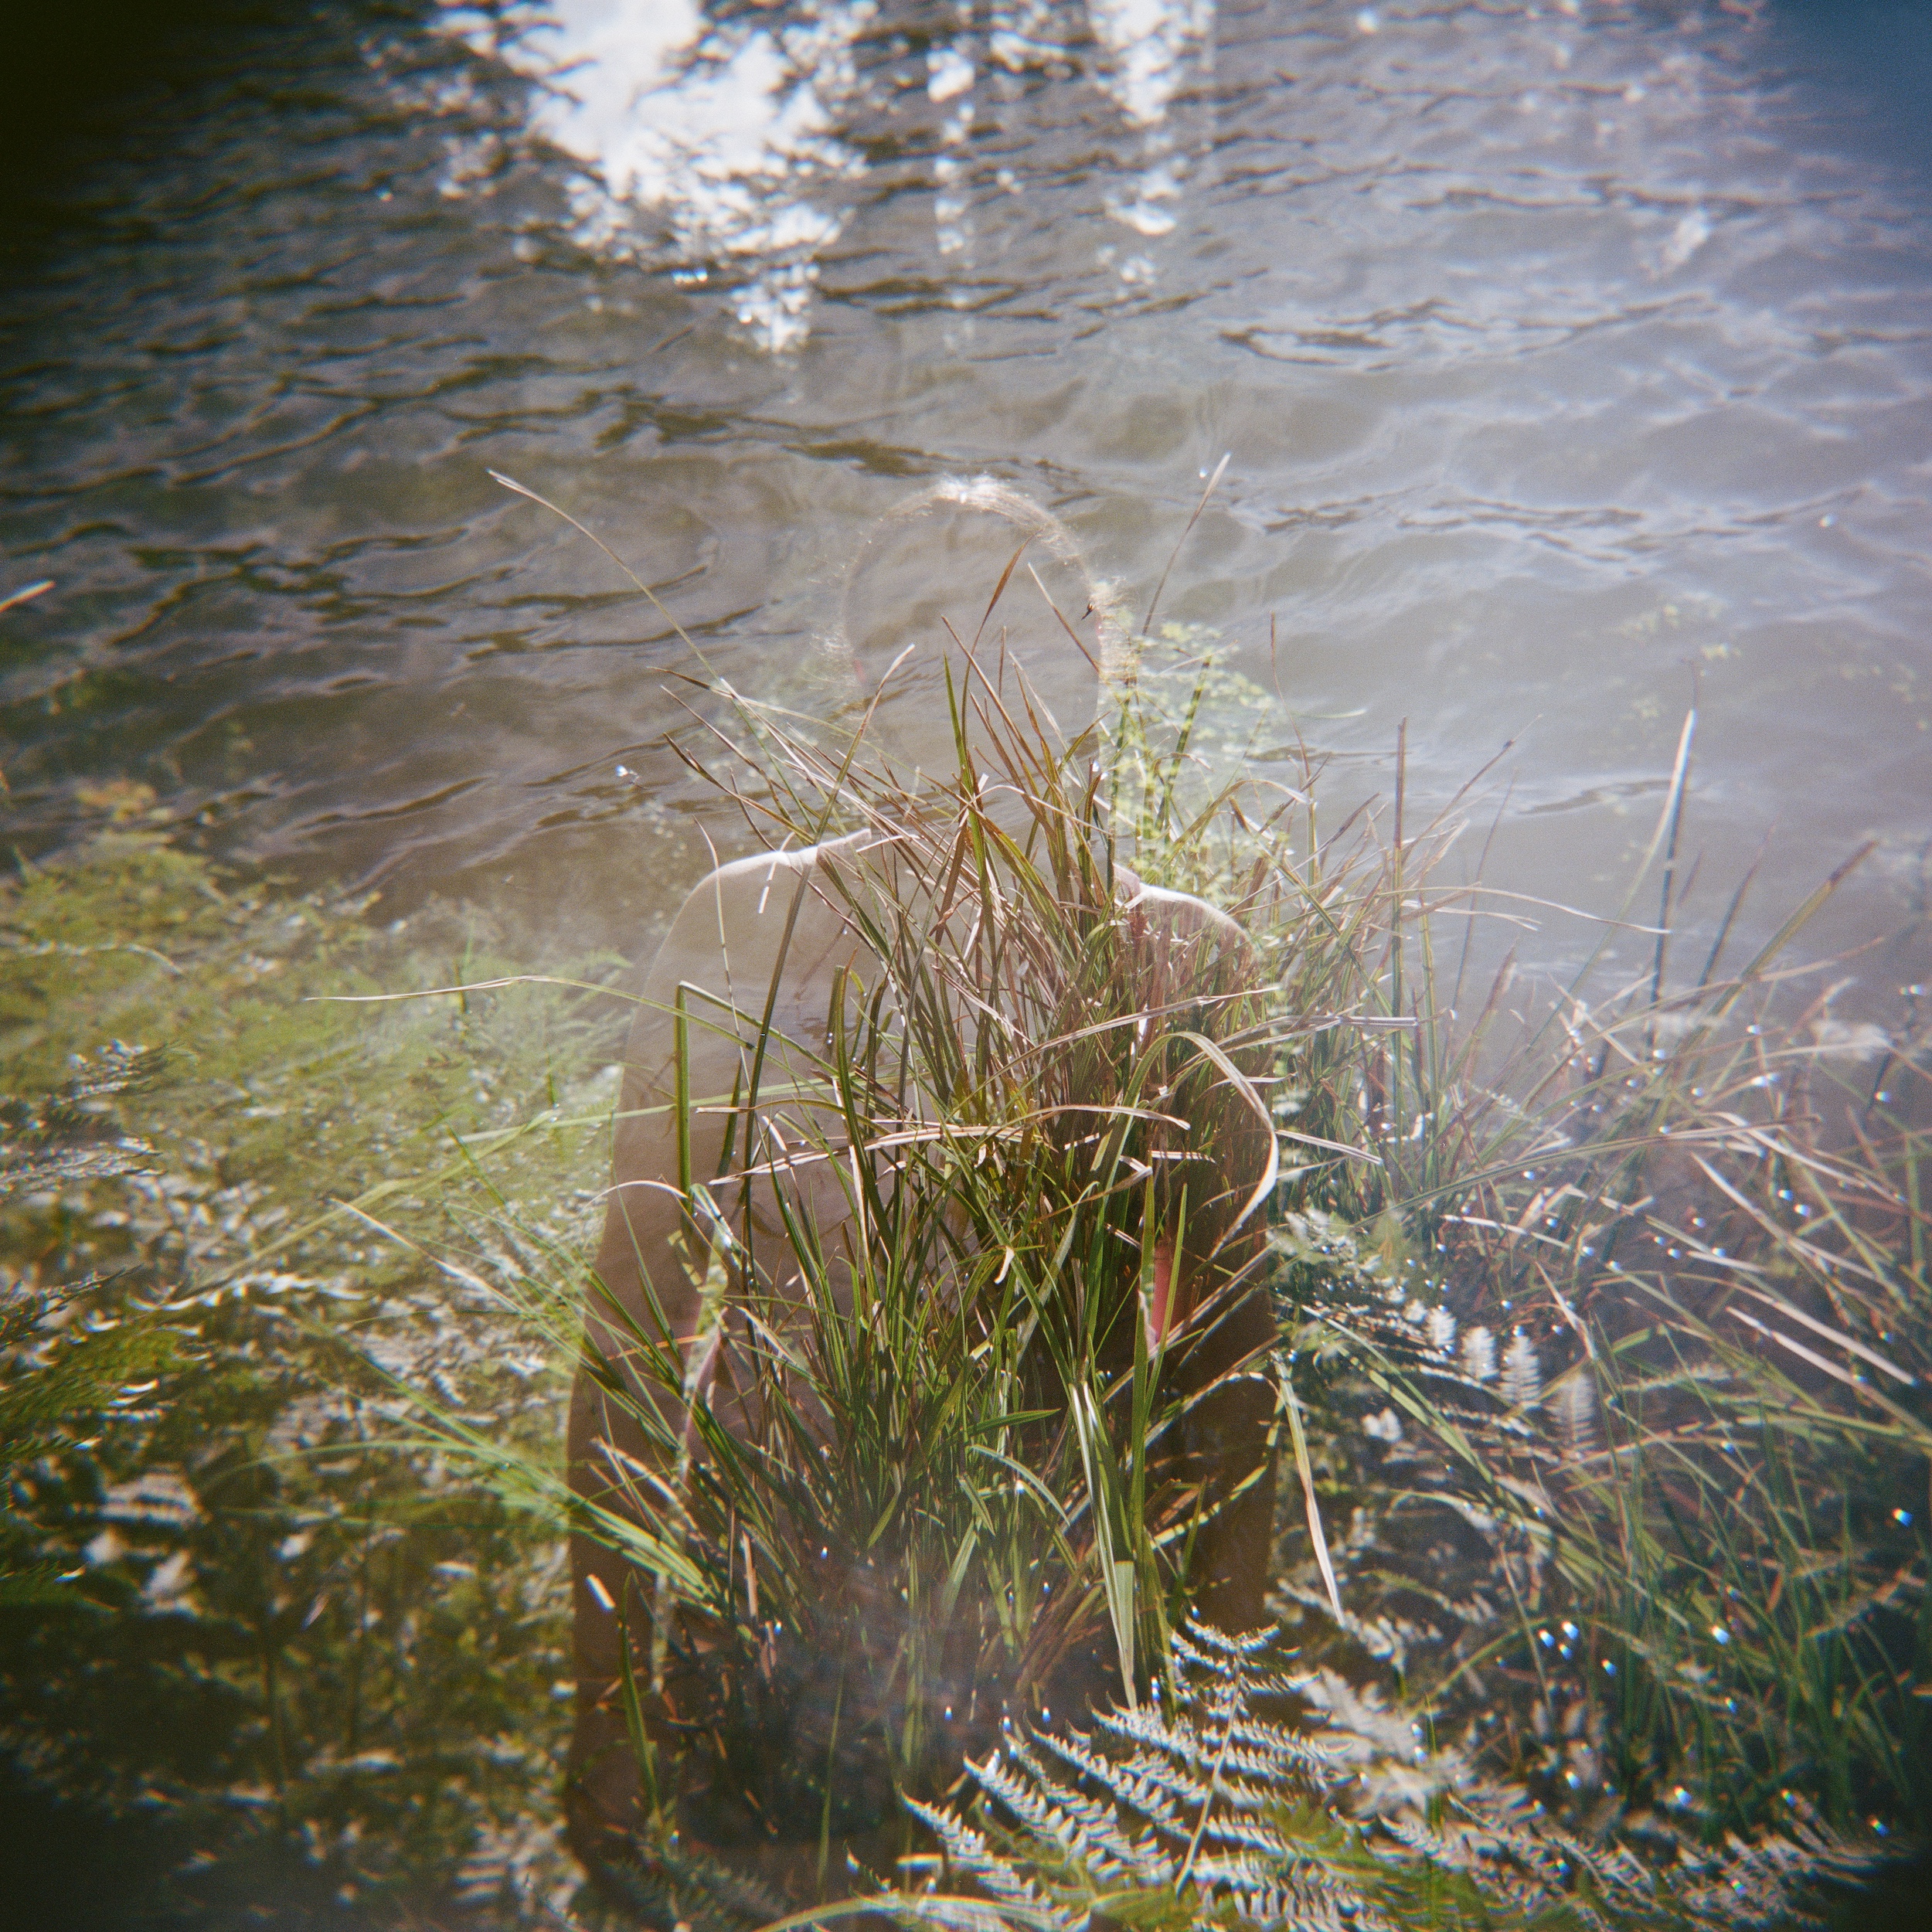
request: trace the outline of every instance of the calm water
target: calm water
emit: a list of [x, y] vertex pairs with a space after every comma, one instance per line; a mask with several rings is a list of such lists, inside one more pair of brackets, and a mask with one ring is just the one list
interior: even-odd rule
[[[577, 942], [631, 949], [732, 828], [655, 737], [707, 707], [672, 629], [581, 538], [489, 481], [495, 467], [553, 496], [623, 554], [733, 683], [813, 706], [841, 702], [847, 572], [882, 515], [938, 478], [992, 474], [1050, 507], [1141, 607], [1212, 466], [1232, 460], [1168, 587], [1163, 616], [1216, 628], [1233, 662], [1272, 691], [1353, 796], [1384, 785], [1403, 717], [1417, 792], [1440, 800], [1506, 741], [1492, 875], [1519, 888], [1607, 908], [1652, 821], [1694, 685], [1702, 713], [1689, 837], [1706, 920], [1774, 825], [1756, 930], [1869, 832], [1882, 844], [1836, 917], [1847, 940], [1908, 926], [1924, 889], [1932, 720], [1932, 10], [1910, 5], [1339, 5], [1241, 0], [775, 1], [558, 0], [498, 12], [346, 5], [237, 15], [128, 68], [85, 124], [15, 183], [0, 323], [0, 595], [50, 577], [55, 589], [0, 617], [0, 723], [10, 841], [32, 855], [100, 818], [109, 781], [141, 783], [221, 852], [380, 885], [398, 910], [431, 890], [463, 893]], [[1522, 942], [1536, 961], [1573, 955], [1580, 929], [1552, 918]], [[1923, 954], [1910, 937], [1859, 969], [1873, 988]], [[903, 555], [868, 587], [889, 605]]]

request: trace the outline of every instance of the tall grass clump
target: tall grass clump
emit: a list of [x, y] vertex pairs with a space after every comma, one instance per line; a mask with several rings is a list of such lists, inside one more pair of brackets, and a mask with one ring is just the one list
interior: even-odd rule
[[[1670, 974], [1695, 719], [1687, 720], [1665, 804], [1619, 911], [1569, 985], [1526, 983], [1511, 953], [1481, 985], [1471, 981], [1471, 929], [1521, 918], [1536, 903], [1447, 878], [1449, 853], [1471, 833], [1468, 792], [1417, 823], [1398, 744], [1393, 794], [1329, 826], [1312, 756], [1273, 787], [1226, 778], [1240, 760], [1209, 752], [1177, 785], [1172, 753], [1188, 749], [1211, 668], [1179, 689], [1168, 669], [1165, 705], [1129, 712], [1120, 772], [1136, 863], [1212, 893], [1257, 935], [1289, 1010], [1347, 1013], [1353, 1023], [1310, 1034], [1275, 1093], [1285, 1137], [1275, 1226], [1276, 1284], [1336, 1538], [1289, 1537], [1289, 1599], [1355, 1653], [1395, 1666], [1420, 1709], [1485, 1739], [1488, 1760], [1531, 1775], [1551, 1803], [1693, 1838], [1765, 1825], [1809, 1802], [1836, 1824], [1900, 1830], [1932, 1815], [1932, 1614], [1927, 1604], [1932, 1294], [1926, 1275], [1927, 1034], [1913, 988], [1890, 1028], [1837, 1017], [1843, 973], [1793, 964], [1791, 946], [1866, 854], [1854, 853], [1742, 961], [1724, 958], [1751, 879], [1740, 883], [1692, 974]], [[1647, 957], [1627, 985], [1607, 984], [1610, 942], [1635, 935]]]
[[[1801, 1903], [1785, 1883], [1855, 1871], [1834, 1831], [1911, 1845], [1932, 1808], [1932, 1649], [1926, 1519], [1932, 1308], [1925, 1270], [1923, 1034], [1910, 1004], [1889, 1038], [1835, 1018], [1829, 970], [1793, 968], [1787, 949], [1862, 856], [1847, 861], [1743, 964], [1721, 971], [1743, 886], [1692, 981], [1671, 985], [1666, 950], [1693, 725], [1687, 725], [1669, 797], [1617, 926], [1662, 858], [1664, 881], [1642, 979], [1592, 1004], [1603, 945], [1566, 988], [1517, 987], [1512, 957], [1476, 999], [1466, 998], [1470, 918], [1517, 906], [1442, 876], [1465, 824], [1462, 797], [1419, 828], [1406, 823], [1400, 747], [1393, 799], [1329, 829], [1312, 758], [1284, 785], [1228, 780], [1239, 759], [1194, 750], [1208, 666], [1176, 705], [1128, 704], [1117, 740], [1115, 837], [1137, 866], [1213, 895], [1253, 933], [1280, 1013], [1347, 1021], [1306, 1026], [1277, 1063], [1273, 1103], [1283, 1134], [1271, 1247], [1296, 1417], [1310, 1417], [1301, 1521], [1286, 1521], [1282, 1604], [1299, 1619], [1305, 1652], [1355, 1681], [1380, 1674], [1464, 1776], [1509, 1780], [1528, 1838], [1553, 1855], [1563, 1896], [1507, 1902], [1591, 1923], [1797, 1923]], [[1090, 1777], [1047, 1780], [1046, 1811], [980, 1778], [1026, 1844], [1033, 1876], [1072, 1876], [1084, 1905], [1135, 1869], [1094, 1838], [1068, 1855], [1097, 1796]], [[1129, 1886], [1145, 1910], [1183, 1920], [1239, 1900], [1173, 1898], [1172, 1857]], [[1244, 1883], [1308, 1883], [1319, 1834], [1247, 1872]], [[1051, 1885], [991, 1896], [1044, 1913], [1071, 1908]], [[1435, 1923], [1419, 1893], [1391, 1923]], [[1389, 1910], [1369, 1886], [1349, 1910]], [[1441, 1838], [1406, 1840], [1429, 1860]]]
[[[1702, 1834], [1764, 1825], [1803, 1798], [1835, 1823], [1898, 1829], [1932, 1814], [1926, 1524], [1932, 1304], [1925, 1271], [1923, 1036], [1910, 1020], [1888, 1039], [1840, 1023], [1785, 950], [1851, 867], [1841, 869], [1740, 967], [1721, 970], [1737, 898], [1695, 980], [1669, 985], [1663, 930], [1641, 980], [1591, 1005], [1590, 978], [1554, 990], [1519, 986], [1507, 958], [1466, 1024], [1451, 1019], [1468, 992], [1440, 935], [1471, 892], [1434, 883], [1453, 818], [1404, 835], [1399, 784], [1390, 835], [1365, 838], [1348, 886], [1317, 860], [1311, 807], [1301, 875], [1320, 904], [1338, 969], [1397, 1031], [1342, 1033], [1296, 1117], [1379, 1158], [1308, 1171], [1284, 1189], [1280, 1286], [1338, 1502], [1353, 1512], [1341, 1560], [1352, 1639], [1402, 1665], [1440, 1722], [1476, 1725], [1554, 1801]], [[1651, 855], [1675, 847], [1690, 731]], [[1846, 1039], [1879, 1044], [1883, 1066], [1845, 1056]], [[1667, 871], [1658, 929], [1674, 913]], [[1319, 1615], [1311, 1573], [1298, 1587]]]
[[[838, 1842], [883, 1855], [904, 1841], [899, 1794], [936, 1797], [955, 1783], [964, 1754], [1112, 1687], [1133, 1705], [1165, 1672], [1173, 1624], [1191, 1592], [1236, 1599], [1230, 1530], [1258, 1558], [1267, 1540], [1278, 1400], [1272, 1326], [1258, 1285], [1275, 1145], [1263, 1086], [1284, 1040], [1254, 988], [1245, 941], [1196, 907], [1178, 923], [1115, 869], [1096, 740], [1062, 746], [981, 685], [954, 696], [957, 771], [917, 790], [884, 764], [828, 756], [761, 717], [731, 794], [771, 845], [842, 837], [822, 876], [871, 961], [835, 985], [828, 1038], [757, 1041], [740, 1086], [719, 1095], [680, 1091], [684, 1265], [698, 1294], [699, 1337], [683, 1349], [655, 1304], [641, 1320], [569, 1264], [520, 1292], [556, 1345], [586, 1336], [589, 1372], [636, 1446], [607, 1455], [610, 1478], [566, 1499], [557, 1481], [447, 1423], [445, 1432], [631, 1560], [641, 1582], [617, 1614], [642, 1629], [623, 1692], [653, 1816], [713, 1842], [794, 1844], [822, 1874]], [[697, 1116], [723, 1107], [731, 1119], [718, 1172], [690, 1174]], [[777, 1236], [759, 1233], [752, 1192], [770, 1189]]]

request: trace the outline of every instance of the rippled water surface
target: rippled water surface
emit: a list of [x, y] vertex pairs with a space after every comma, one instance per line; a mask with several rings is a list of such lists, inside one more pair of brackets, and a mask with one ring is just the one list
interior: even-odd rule
[[[0, 595], [54, 581], [0, 618], [9, 837], [30, 856], [148, 787], [223, 851], [379, 884], [396, 905], [446, 890], [630, 951], [732, 827], [658, 737], [709, 706], [672, 626], [570, 529], [489, 480], [495, 468], [543, 492], [605, 536], [734, 684], [822, 710], [853, 689], [852, 569], [894, 506], [941, 478], [992, 474], [1053, 510], [1138, 614], [1214, 464], [1232, 458], [1168, 584], [1162, 617], [1214, 629], [1232, 661], [1284, 702], [1263, 736], [1333, 752], [1341, 791], [1384, 788], [1403, 718], [1416, 794], [1440, 801], [1504, 744], [1492, 875], [1526, 889], [1607, 908], [1650, 829], [1692, 692], [1701, 709], [1689, 834], [1706, 923], [1774, 825], [1757, 927], [1869, 833], [1881, 843], [1838, 918], [1847, 939], [1907, 923], [1922, 892], [1932, 748], [1932, 223], [1923, 90], [1932, 23], [1918, 7], [1241, 4], [1240, 0], [977, 0], [965, 5], [562, 0], [491, 12], [332, 5], [207, 36], [175, 86], [142, 88], [34, 179], [0, 294]], [[872, 611], [932, 602], [918, 546], [898, 546], [864, 587]], [[1580, 929], [1554, 918], [1525, 943], [1544, 961], [1575, 951]], [[902, 725], [931, 697], [912, 668]]]

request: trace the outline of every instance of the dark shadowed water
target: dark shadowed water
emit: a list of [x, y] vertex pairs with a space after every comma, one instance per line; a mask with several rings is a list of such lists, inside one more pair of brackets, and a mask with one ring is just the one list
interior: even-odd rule
[[[1776, 836], [1745, 922], [1756, 931], [1869, 834], [1879, 847], [1836, 913], [1843, 940], [1908, 926], [1923, 894], [1932, 751], [1932, 9], [1911, 5], [1326, 4], [1243, 0], [778, 0], [773, 5], [560, 0], [495, 12], [338, 4], [197, 10], [121, 48], [96, 90], [49, 68], [50, 108], [12, 173], [0, 315], [0, 597], [47, 578], [53, 589], [0, 617], [0, 713], [9, 840], [29, 857], [145, 795], [225, 852], [380, 884], [398, 909], [439, 890], [630, 951], [733, 828], [656, 738], [713, 702], [670, 675], [694, 667], [669, 624], [570, 529], [490, 481], [493, 467], [555, 497], [648, 579], [721, 675], [811, 709], [849, 701], [841, 587], [876, 519], [937, 478], [992, 474], [1053, 509], [1139, 611], [1213, 466], [1232, 459], [1168, 587], [1162, 617], [1214, 628], [1231, 660], [1281, 702], [1257, 749], [1306, 740], [1336, 755], [1340, 791], [1383, 788], [1405, 717], [1413, 796], [1439, 801], [1505, 743], [1492, 877], [1604, 910], [1650, 832], [1692, 691], [1701, 708], [1688, 844], [1702, 862], [1691, 907], [1706, 927], [1768, 830]], [[1522, 940], [1534, 961], [1573, 956], [1581, 928], [1554, 917]], [[1897, 979], [1913, 941], [1859, 970]]]

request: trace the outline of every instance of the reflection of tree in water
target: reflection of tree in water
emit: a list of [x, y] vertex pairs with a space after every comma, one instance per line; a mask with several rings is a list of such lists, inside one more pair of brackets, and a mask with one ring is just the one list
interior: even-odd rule
[[[1213, 0], [1090, 0], [1085, 9], [1020, 0], [994, 6], [988, 31], [932, 39], [927, 25], [857, 1], [805, 0], [745, 15], [724, 10], [709, 19], [691, 0], [609, 7], [585, 0], [532, 0], [481, 18], [468, 6], [445, 6], [444, 28], [530, 83], [526, 133], [579, 164], [570, 188], [576, 242], [619, 259], [651, 251], [651, 227], [663, 226], [688, 284], [702, 285], [715, 275], [738, 321], [769, 350], [795, 349], [806, 339], [821, 259], [842, 235], [866, 166], [852, 128], [916, 89], [937, 122], [935, 248], [942, 258], [968, 249], [972, 236], [965, 149], [984, 103], [975, 85], [988, 66], [1015, 75], [1090, 60], [1100, 87], [1150, 143], [1151, 164], [1128, 223], [1151, 235], [1174, 225], [1153, 203], [1177, 192], [1154, 133], [1213, 22]], [[923, 63], [896, 72], [911, 35], [927, 43]], [[449, 175], [454, 192], [486, 171], [473, 163]]]

